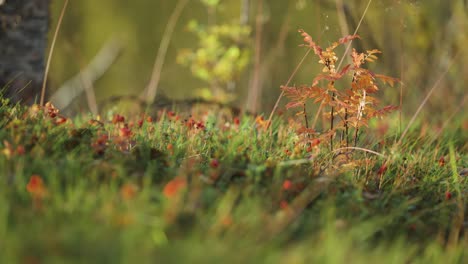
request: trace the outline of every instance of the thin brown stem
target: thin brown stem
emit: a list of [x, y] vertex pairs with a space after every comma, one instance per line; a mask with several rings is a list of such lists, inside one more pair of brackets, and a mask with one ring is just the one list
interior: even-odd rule
[[43, 79], [42, 87], [41, 91], [40, 104], [42, 107], [44, 104], [45, 96], [47, 81], [47, 79], [50, 67], [52, 56], [54, 51], [55, 45], [60, 28], [69, 2], [69, 0], [65, 0], [64, 4], [61, 11], [58, 22], [57, 23], [51, 45], [50, 51], [47, 59], [46, 66]]
[[[296, 67], [292, 74], [290, 76], [285, 86], [288, 87], [290, 83], [293, 78], [303, 63], [310, 52], [312, 50], [308, 48], [306, 52], [299, 63]], [[279, 105], [280, 100], [281, 100], [284, 95], [284, 91], [282, 91], [277, 100], [271, 112], [267, 121], [267, 126], [269, 127], [271, 123], [272, 118], [275, 112]]]
[[[324, 105], [323, 102], [323, 100], [320, 104], [320, 105], [314, 118], [313, 125], [312, 123], [312, 128], [316, 128], [316, 124], [318, 120], [318, 118], [322, 110]], [[322, 126], [323, 128], [323, 123]]]
[[167, 52], [170, 42], [171, 37], [176, 25], [183, 10], [187, 4], [191, 0], [179, 0], [177, 3], [175, 8], [170, 17], [165, 29], [157, 54], [149, 83], [142, 95], [141, 99], [145, 99], [148, 104], [153, 103], [155, 99], [161, 75], [162, 68], [164, 64], [165, 56]]
[[358, 137], [359, 129], [357, 126], [355, 129], [354, 140], [353, 138], [354, 143], [354, 147], [358, 146], [357, 145]]
[[[342, 0], [335, 0], [336, 7], [337, 11], [337, 15], [340, 28], [340, 29], [342, 36], [346, 36], [349, 35], [349, 30], [348, 26], [346, 22], [346, 17], [344, 9], [344, 5]], [[351, 62], [351, 58], [347, 56], [346, 55], [346, 51], [342, 58], [347, 57], [349, 62], [350, 64]], [[338, 68], [341, 66], [341, 62], [340, 65], [339, 64]]]
[[284, 51], [285, 47], [285, 42], [288, 35], [290, 25], [291, 15], [291, 4], [288, 4], [286, 13], [286, 17], [283, 22], [280, 29], [276, 42], [275, 47], [270, 50], [267, 55], [263, 56], [265, 58], [262, 60], [261, 73], [262, 76], [267, 76], [271, 72], [271, 68], [276, 64], [273, 62], [277, 61]]
[[[330, 122], [330, 131], [333, 131], [334, 127], [334, 106], [331, 107]], [[331, 134], [330, 137], [330, 148], [332, 152], [333, 150], [333, 134]], [[332, 96], [332, 101], [335, 101], [335, 94], [333, 91]]]
[[[344, 5], [342, 0], [335, 0], [335, 1], [337, 12], [338, 19], [342, 35], [344, 36], [349, 35], [349, 30], [348, 26], [346, 22], [346, 18], [344, 9]], [[344, 137], [345, 138], [346, 146], [347, 147], [349, 146], [348, 137], [348, 121], [347, 123], [348, 117], [348, 110], [345, 106], [344, 125], [345, 129], [343, 138]], [[349, 56], [348, 59], [351, 63], [351, 59]]]
[[247, 108], [249, 111], [254, 113], [257, 112], [261, 97], [262, 90], [261, 77], [261, 55], [262, 45], [263, 15], [263, 0], [258, 0], [256, 19], [255, 47], [254, 68], [253, 76], [250, 87], [247, 102]]
[[303, 106], [303, 111], [304, 115], [305, 123], [306, 128], [309, 128], [308, 119], [308, 118], [306, 110], [306, 103], [304, 103]]
[[338, 152], [344, 150], [358, 150], [366, 152], [379, 156], [383, 158], [386, 158], [386, 156], [380, 153], [369, 149], [357, 147], [345, 147], [343, 148], [339, 148], [334, 150], [334, 152]]
[[[403, 35], [400, 30], [400, 47], [402, 55], [401, 54], [400, 71], [400, 76], [401, 84], [400, 82], [399, 101], [399, 131], [401, 134], [402, 125], [402, 121], [403, 93], [403, 86], [404, 76], [405, 58], [404, 51], [405, 53], [404, 44], [404, 38], [401, 36]], [[404, 25], [403, 18], [403, 10], [404, 9], [400, 8], [400, 27], [403, 28], [403, 23]]]
[[[357, 34], [358, 29], [359, 29], [364, 18], [369, 8], [371, 3], [372, 3], [372, 0], [369, 0], [369, 1], [366, 7], [354, 32], [353, 35]], [[347, 57], [347, 55], [350, 49], [351, 45], [353, 41], [351, 39], [347, 45], [344, 54], [341, 59], [339, 63], [337, 68], [335, 69], [339, 70], [340, 69], [345, 57]]]
[[349, 145], [349, 139], [348, 135], [349, 131], [348, 122], [348, 110], [349, 109], [345, 108], [344, 124], [345, 130], [345, 135], [346, 147], [350, 146]]

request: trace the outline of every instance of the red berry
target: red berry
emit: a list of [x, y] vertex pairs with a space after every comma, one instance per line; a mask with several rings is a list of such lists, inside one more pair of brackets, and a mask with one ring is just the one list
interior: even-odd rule
[[284, 190], [290, 190], [293, 186], [292, 182], [290, 180], [286, 180], [284, 181], [282, 186]]
[[445, 193], [445, 198], [446, 200], [450, 200], [452, 197], [452, 196], [451, 192], [447, 191]]
[[210, 163], [210, 167], [215, 168], [219, 167], [219, 161], [216, 159], [212, 159]]

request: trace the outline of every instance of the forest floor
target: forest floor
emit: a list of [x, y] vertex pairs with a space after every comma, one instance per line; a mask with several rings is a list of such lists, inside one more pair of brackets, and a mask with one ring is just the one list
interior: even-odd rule
[[270, 127], [261, 116], [235, 115], [223, 110], [212, 111], [194, 108], [191, 114], [165, 110], [129, 118], [114, 112], [100, 118], [83, 115], [75, 118], [64, 117], [52, 105], [27, 107], [10, 104], [6, 98], [0, 100], [0, 263], [162, 263], [461, 263], [468, 263], [468, 210], [467, 206], [468, 182], [467, 128], [465, 123], [439, 132], [422, 124], [414, 126], [399, 144], [395, 143], [402, 133], [389, 121], [372, 123], [360, 139], [361, 150], [331, 151], [328, 144], [318, 144], [304, 148], [297, 144], [296, 124], [284, 117], [275, 117]]

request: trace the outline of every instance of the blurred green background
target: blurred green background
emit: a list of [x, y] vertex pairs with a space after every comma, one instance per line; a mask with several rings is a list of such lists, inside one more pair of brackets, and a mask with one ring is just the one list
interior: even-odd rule
[[[257, 35], [256, 18], [261, 20], [260, 84], [262, 91], [258, 112], [269, 112], [280, 92], [280, 86], [286, 82], [305, 52], [298, 29], [304, 29], [323, 47], [345, 35], [346, 31], [353, 33], [369, 1], [357, 0], [267, 0], [263, 0], [263, 7], [259, 9], [259, 0], [220, 0], [214, 12], [199, 0], [190, 0], [183, 10], [172, 35], [162, 69], [158, 91], [172, 98], [189, 98], [197, 96], [196, 89], [207, 85], [192, 75], [190, 68], [177, 63], [177, 55], [184, 48], [196, 49], [199, 43], [195, 34], [187, 30], [188, 21], [195, 20], [202, 24], [240, 23], [242, 5], [248, 4], [248, 24], [252, 30], [248, 44], [252, 50], [250, 63], [236, 80], [235, 90], [236, 98], [235, 104], [241, 107], [245, 106], [254, 69], [255, 41]], [[437, 0], [374, 0], [371, 4], [358, 32], [362, 39], [352, 43], [358, 49], [380, 49], [383, 53], [378, 61], [370, 66], [375, 72], [403, 79], [403, 110], [409, 114], [413, 113], [429, 90], [449, 66], [454, 57], [454, 63], [431, 98], [428, 107], [423, 116], [442, 119], [457, 109], [466, 98], [468, 75], [467, 59], [468, 29], [468, 5], [466, 0], [441, 1]], [[139, 95], [149, 82], [155, 59], [168, 21], [178, 1], [174, 0], [138, 0], [134, 1], [120, 0], [82, 0], [70, 1], [58, 39], [51, 68], [50, 81], [51, 93], [87, 65], [109, 39], [117, 39], [123, 47], [122, 53], [103, 76], [93, 84], [98, 103], [111, 96], [120, 95]], [[310, 54], [290, 84], [309, 84], [321, 68], [314, 54]], [[400, 87], [383, 89], [382, 97], [386, 103], [399, 105]], [[53, 17], [50, 28], [54, 29], [64, 0], [55, 0], [52, 5]], [[86, 109], [86, 97], [83, 93], [72, 105], [76, 109]], [[337, 52], [341, 54], [345, 48], [341, 47]]]

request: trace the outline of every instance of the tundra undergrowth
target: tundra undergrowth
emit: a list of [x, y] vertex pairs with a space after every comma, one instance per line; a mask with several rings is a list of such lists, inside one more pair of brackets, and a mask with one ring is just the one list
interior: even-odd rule
[[[131, 118], [116, 114], [107, 118], [66, 118], [50, 103], [28, 107], [13, 105], [6, 99], [0, 98], [0, 263], [40, 262], [129, 262], [144, 255], [148, 261], [179, 262], [256, 262], [260, 259], [278, 262], [371, 262], [466, 263], [466, 202], [468, 179], [463, 169], [468, 165], [461, 129], [445, 135], [435, 144], [427, 144], [424, 137], [412, 131], [401, 145], [401, 151], [383, 168], [380, 157], [363, 154], [361, 165], [354, 174], [337, 170], [322, 170], [321, 166], [329, 163], [326, 145], [317, 145], [318, 155], [309, 160], [307, 151], [296, 144], [294, 124], [274, 117], [272, 135], [264, 132], [265, 119], [234, 115], [207, 109], [185, 113], [164, 110]], [[383, 136], [371, 125], [367, 133]], [[385, 180], [380, 189], [376, 187], [380, 179]]]

